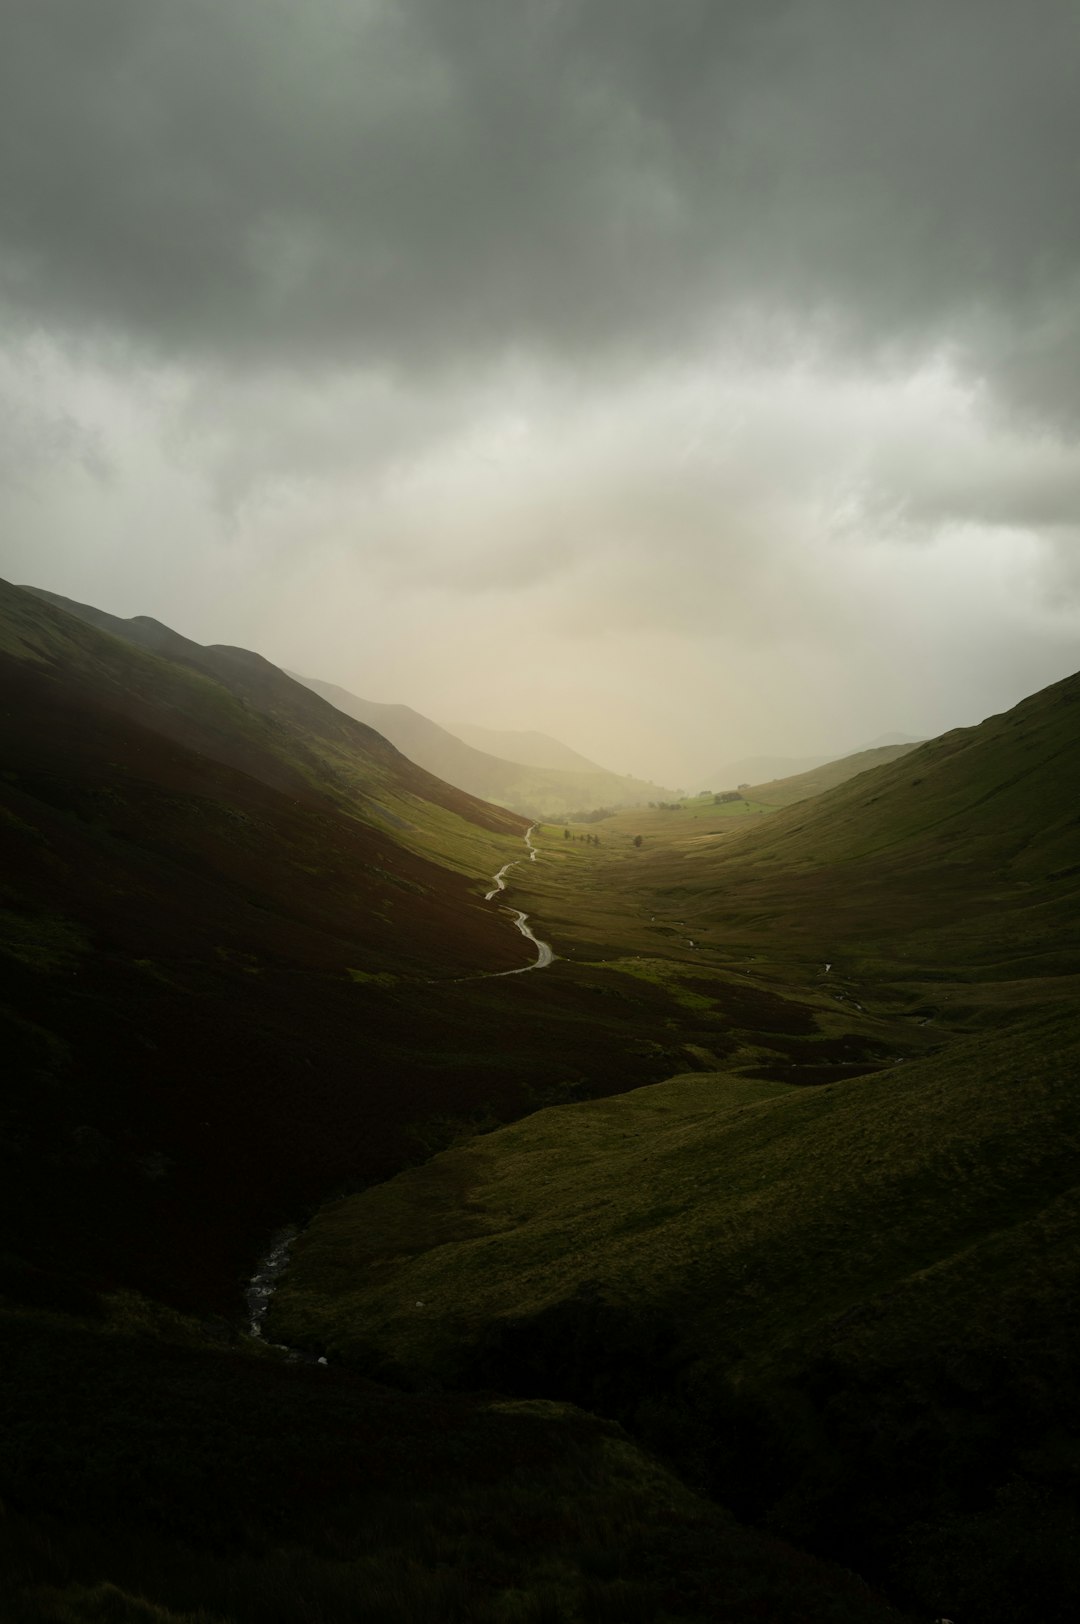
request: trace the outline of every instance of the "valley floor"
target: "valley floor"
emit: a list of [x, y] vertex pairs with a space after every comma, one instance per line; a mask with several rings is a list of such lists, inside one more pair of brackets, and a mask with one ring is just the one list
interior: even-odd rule
[[[371, 1621], [789, 1621], [948, 1617], [979, 1624], [1057, 1624], [1080, 1592], [1080, 1309], [1079, 915], [1074, 800], [1064, 768], [1025, 823], [1022, 781], [951, 738], [877, 770], [889, 818], [860, 781], [767, 815], [652, 810], [530, 831], [530, 861], [512, 824], [461, 834], [452, 808], [393, 840], [354, 829], [321, 787], [309, 813], [265, 787], [222, 776], [213, 805], [184, 790], [148, 838], [135, 775], [109, 801], [97, 778], [60, 777], [24, 730], [25, 764], [4, 789], [21, 882], [4, 919], [12, 995], [4, 1013], [22, 1082], [3, 1121], [9, 1219], [0, 1271], [5, 1359], [0, 1368], [0, 1607], [35, 1624], [278, 1624]], [[330, 1364], [290, 1363], [240, 1333], [242, 1290], [262, 1243], [286, 1221], [304, 1225], [270, 1308], [268, 1334]], [[1065, 709], [1054, 701], [1030, 730], [1054, 761]], [[999, 718], [983, 754], [1024, 740]], [[187, 758], [162, 751], [161, 772], [189, 772]], [[371, 901], [343, 904], [339, 874]], [[224, 815], [241, 793], [250, 826]]]

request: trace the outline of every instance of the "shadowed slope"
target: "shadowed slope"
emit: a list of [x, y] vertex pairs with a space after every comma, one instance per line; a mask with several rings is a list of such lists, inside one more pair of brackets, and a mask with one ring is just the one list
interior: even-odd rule
[[5, 1311], [0, 1305], [0, 1480], [7, 1504], [0, 1525], [0, 1615], [19, 1624], [103, 1624], [418, 1624], [422, 1619], [504, 1624], [511, 1620], [671, 1621], [782, 1619], [816, 1624], [898, 1624], [898, 1615], [851, 1575], [750, 1530], [687, 1489], [608, 1422], [556, 1403], [527, 1404], [460, 1396], [406, 1397], [344, 1373], [200, 1345], [196, 1329], [164, 1317], [148, 1335]]
[[[392, 743], [361, 719], [349, 717], [255, 652], [223, 645], [203, 647], [149, 617], [120, 618], [36, 588], [21, 588], [44, 602], [184, 668], [204, 674], [226, 689], [244, 709], [256, 711], [249, 731], [259, 731], [265, 753], [317, 771], [324, 787], [348, 795], [351, 811], [377, 821], [384, 810], [373, 799], [371, 791], [386, 785], [395, 796], [414, 795], [429, 805], [440, 806], [492, 832], [520, 833], [523, 821], [458, 790], [405, 757]], [[205, 754], [215, 754], [215, 729], [209, 728], [189, 739]], [[186, 694], [187, 706], [175, 705], [175, 724], [179, 738], [190, 724], [190, 696]], [[235, 726], [223, 746], [234, 751], [237, 743]], [[163, 732], [171, 725], [159, 712], [155, 724]], [[356, 773], [356, 758], [364, 771]]]
[[[664, 1075], [665, 1049], [651, 1040], [670, 1004], [659, 988], [631, 1012], [600, 1002], [560, 965], [540, 976], [483, 977], [529, 964], [534, 954], [500, 906], [483, 900], [494, 871], [523, 854], [522, 820], [437, 783], [381, 739], [253, 657], [243, 656], [241, 692], [189, 664], [150, 654], [13, 587], [0, 588], [0, 739], [5, 771], [0, 781], [0, 958], [5, 1051], [18, 1082], [2, 1099], [0, 1196], [9, 1251], [55, 1278], [136, 1285], [176, 1303], [236, 1311], [242, 1282], [271, 1227], [299, 1215], [330, 1189], [379, 1179], [477, 1123], [510, 1118], [552, 1098], [583, 1097]], [[291, 703], [311, 707], [323, 731], [311, 734], [287, 717]], [[255, 679], [270, 692], [271, 711], [251, 698]]]
[[0, 1335], [0, 1612], [28, 1623], [325, 1620], [467, 1617], [483, 1624], [542, 1617], [702, 1619], [713, 1609], [852, 1624], [893, 1616], [857, 1581], [739, 1526], [688, 1491], [607, 1424], [561, 1406], [393, 1395], [342, 1371], [284, 1364], [271, 1350], [240, 1344], [226, 1317], [196, 1322], [172, 1310], [231, 1316], [266, 1232], [335, 1188], [372, 1182], [456, 1136], [541, 1103], [656, 1077], [672, 1005], [658, 988], [610, 1011], [603, 977], [558, 964], [544, 976], [486, 977], [478, 971], [519, 966], [522, 941], [482, 895], [492, 870], [523, 850], [514, 818], [436, 786], [381, 739], [314, 700], [309, 731], [291, 684], [251, 655], [178, 649], [162, 627], [146, 635], [172, 651], [166, 658], [8, 587], [1, 588], [0, 960], [6, 1089], [0, 1102]]

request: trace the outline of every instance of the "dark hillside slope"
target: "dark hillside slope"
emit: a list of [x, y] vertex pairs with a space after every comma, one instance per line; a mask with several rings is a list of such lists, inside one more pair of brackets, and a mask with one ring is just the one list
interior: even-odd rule
[[[337, 1185], [386, 1176], [455, 1121], [518, 1113], [570, 1084], [592, 1092], [657, 1075], [659, 1062], [633, 1028], [615, 1028], [572, 983], [552, 976], [471, 981], [460, 977], [521, 968], [533, 955], [500, 908], [483, 900], [492, 871], [524, 851], [518, 834], [498, 834], [451, 809], [520, 831], [522, 821], [439, 785], [440, 805], [416, 793], [431, 780], [376, 736], [299, 690], [340, 735], [329, 748], [206, 674], [109, 635], [16, 588], [0, 587], [0, 1017], [10, 1083], [0, 1103], [0, 1187], [5, 1245], [16, 1261], [62, 1278], [135, 1285], [173, 1302], [236, 1311], [241, 1281], [267, 1232]], [[381, 809], [363, 822], [356, 808], [365, 795]]]
[[10, 587], [0, 587], [0, 1250], [0, 1616], [33, 1624], [270, 1624], [459, 1618], [489, 1624], [532, 1618], [777, 1617], [851, 1624], [894, 1616], [857, 1580], [740, 1526], [677, 1482], [607, 1423], [560, 1406], [396, 1395], [342, 1371], [293, 1362], [237, 1333], [242, 1287], [275, 1225], [299, 1218], [336, 1187], [361, 1188], [476, 1128], [555, 1098], [586, 1096], [657, 1076], [671, 1003], [655, 991], [629, 1011], [598, 971], [488, 977], [480, 972], [521, 967], [525, 945], [474, 878], [523, 853], [518, 821], [449, 791], [426, 801], [423, 776], [382, 741], [320, 707], [312, 733], [287, 714], [295, 697], [249, 655], [231, 686], [174, 645], [167, 658]]
[[[0, 1009], [10, 1078], [2, 1136], [6, 1245], [27, 1258], [186, 1294], [193, 1280], [216, 1275], [218, 1300], [236, 1291], [234, 1249], [248, 1257], [271, 1200], [287, 1204], [401, 1154], [401, 1124], [435, 1084], [407, 1055], [408, 1015], [379, 1006], [394, 978], [421, 981], [520, 966], [524, 946], [505, 918], [483, 902], [481, 878], [520, 847], [416, 795], [427, 778], [388, 745], [310, 698], [342, 731], [329, 771], [301, 736], [205, 675], [104, 634], [25, 593], [0, 587], [0, 843], [4, 876], [0, 893]], [[356, 818], [345, 780], [375, 787], [378, 803], [410, 813], [413, 839], [455, 847], [454, 867], [406, 847], [385, 829]], [[368, 1087], [381, 1062], [380, 1088], [400, 1090], [397, 1123], [341, 1107], [342, 1090]], [[472, 810], [465, 798], [439, 785], [445, 801]], [[484, 822], [520, 823], [483, 807]], [[345, 748], [352, 729], [364, 748]]]
[[99, 1328], [84, 1320], [9, 1312], [0, 1303], [0, 1483], [6, 1511], [0, 1522], [0, 1616], [9, 1624], [416, 1624], [663, 1620], [667, 1624], [763, 1620], [807, 1624], [904, 1624], [899, 1616], [855, 1577], [745, 1527], [692, 1492], [604, 1420], [557, 1404], [523, 1405], [483, 1396], [405, 1396], [336, 1370], [287, 1363], [268, 1354], [201, 1345], [192, 1326], [166, 1324], [168, 1335]]
[[[390, 741], [362, 720], [347, 715], [257, 653], [225, 645], [201, 646], [149, 617], [120, 618], [37, 588], [20, 589], [100, 629], [185, 668], [209, 676], [257, 716], [267, 754], [285, 754], [289, 764], [302, 763], [349, 797], [356, 814], [379, 819], [381, 807], [361, 791], [356, 774], [336, 757], [342, 752], [361, 757], [372, 787], [387, 777], [397, 792], [414, 795], [494, 832], [519, 833], [524, 825], [520, 819], [459, 790], [406, 757]], [[205, 754], [214, 754], [214, 733], [209, 730], [190, 739]], [[175, 706], [174, 717], [179, 736], [184, 737], [190, 721], [184, 707]], [[230, 729], [224, 748], [235, 749], [237, 739]], [[156, 725], [163, 731], [167, 723], [160, 714]]]
[[546, 1111], [325, 1211], [303, 1237], [275, 1304], [275, 1331], [403, 1385], [487, 1387], [568, 1399], [621, 1420], [736, 1510], [898, 1588], [929, 1618], [949, 1604], [951, 1616], [1042, 1624], [1071, 1616], [1080, 1551], [1080, 1391], [1074, 1359], [1080, 1328], [1080, 1033], [1071, 1010], [972, 1038], [888, 1076], [809, 1089], [696, 1074], [604, 1102]]

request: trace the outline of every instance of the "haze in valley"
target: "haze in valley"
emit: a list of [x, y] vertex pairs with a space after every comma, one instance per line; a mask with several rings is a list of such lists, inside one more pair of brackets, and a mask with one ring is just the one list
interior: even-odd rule
[[1069, 0], [746, 0], [521, 0], [312, 0], [303, 7], [252, 0], [8, 0], [0, 65], [0, 574], [126, 615], [151, 614], [198, 641], [237, 644], [371, 700], [409, 705], [439, 721], [546, 732], [613, 770], [679, 786], [742, 756], [813, 757], [857, 749], [885, 732], [925, 737], [1003, 709], [1080, 664], [1080, 213], [1076, 205], [1078, 15]]

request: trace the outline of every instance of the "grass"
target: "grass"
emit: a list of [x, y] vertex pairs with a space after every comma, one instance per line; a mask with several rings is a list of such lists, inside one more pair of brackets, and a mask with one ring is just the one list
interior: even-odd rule
[[[766, 817], [721, 807], [623, 812], [587, 826], [598, 846], [543, 827], [538, 861], [516, 861], [506, 895], [560, 955], [544, 974], [487, 978], [526, 952], [498, 905], [482, 901], [494, 869], [523, 856], [520, 821], [447, 789], [253, 656], [181, 644], [165, 660], [4, 589], [6, 707], [0, 843], [20, 886], [5, 958], [5, 1050], [14, 1078], [0, 1117], [5, 1362], [0, 1371], [1, 1611], [40, 1618], [252, 1618], [669, 1619], [880, 1616], [877, 1602], [816, 1563], [736, 1527], [701, 1491], [798, 1544], [871, 1574], [920, 1614], [1039, 1624], [1071, 1616], [1080, 1579], [1080, 1397], [1073, 1367], [1080, 1296], [1076, 998], [1080, 967], [1077, 681]], [[227, 1324], [263, 1235], [331, 1198], [299, 1244], [274, 1309], [279, 1332], [334, 1352], [327, 1370], [240, 1350]]]
[[72, 971], [89, 946], [84, 934], [70, 921], [58, 915], [23, 912], [0, 904], [0, 954], [32, 970], [55, 973]]
[[320, 1214], [299, 1244], [274, 1306], [280, 1332], [407, 1387], [486, 1384], [573, 1400], [619, 1418], [712, 1492], [795, 1539], [884, 1577], [918, 1605], [1039, 1624], [1068, 1615], [1077, 1573], [1034, 1537], [1038, 1506], [1060, 1532], [1079, 1530], [1080, 1395], [1072, 1371], [1080, 1293], [1080, 1158], [1077, 885], [1075, 679], [982, 726], [937, 742], [752, 826], [710, 830], [665, 811], [621, 813], [596, 825], [600, 847], [541, 832], [541, 861], [515, 874], [515, 902], [539, 919], [561, 953], [628, 986], [664, 988], [686, 1021], [711, 1019], [730, 1043], [718, 1067], [606, 1100], [557, 1108], [487, 1135]]
[[1071, 1011], [1058, 1009], [1008, 1033], [981, 1034], [884, 1077], [807, 1090], [698, 1073], [603, 1102], [556, 1108], [495, 1132], [322, 1213], [300, 1241], [273, 1308], [275, 1332], [406, 1387], [490, 1385], [566, 1398], [618, 1417], [726, 1501], [822, 1551], [851, 1553], [929, 1606], [943, 1579], [915, 1530], [964, 1517], [1010, 1608], [983, 1615], [1047, 1619], [1053, 1598], [1023, 1603], [1011, 1573], [1019, 1556], [985, 1499], [1023, 1483], [1036, 1498], [1055, 1486], [1037, 1458], [1080, 1423], [1071, 1369], [1080, 1286], [1080, 1133], [1074, 1099], [1080, 1047]]
[[[268, 1356], [92, 1329], [50, 1315], [2, 1315], [7, 1356], [0, 1384], [0, 1462], [10, 1507], [0, 1526], [0, 1612], [28, 1624], [174, 1624], [177, 1619], [249, 1624], [457, 1619], [484, 1624], [653, 1620], [690, 1624], [717, 1617], [787, 1617], [850, 1624], [896, 1616], [856, 1579], [745, 1528], [689, 1490], [612, 1426], [565, 1405], [462, 1397], [407, 1398], [326, 1369], [286, 1365]], [[82, 1381], [76, 1393], [65, 1376], [75, 1354]]]

